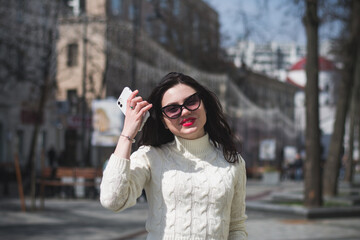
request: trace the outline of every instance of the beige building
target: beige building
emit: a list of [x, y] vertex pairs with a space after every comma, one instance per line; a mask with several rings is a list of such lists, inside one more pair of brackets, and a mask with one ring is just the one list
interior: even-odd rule
[[61, 101], [66, 101], [71, 93], [75, 91], [77, 96], [83, 96], [84, 86], [86, 91], [86, 100], [89, 105], [92, 99], [104, 97], [104, 91], [101, 91], [101, 84], [105, 67], [106, 25], [104, 0], [100, 1], [88, 1], [86, 12], [86, 16], [70, 16], [61, 17], [59, 21], [59, 38], [57, 42], [57, 70], [58, 68], [57, 80], [58, 86], [57, 99]]
[[89, 146], [88, 144], [91, 132], [91, 104], [94, 99], [105, 98], [105, 90], [102, 86], [105, 68], [106, 58], [106, 21], [105, 0], [100, 1], [86, 1], [85, 8], [77, 14], [73, 13], [69, 15], [65, 13], [59, 18], [59, 22], [57, 48], [57, 93], [56, 95], [59, 106], [62, 106], [63, 112], [59, 115], [59, 119], [63, 127], [62, 132], [65, 154], [62, 165], [82, 165], [91, 163], [86, 161], [89, 157], [87, 153]]

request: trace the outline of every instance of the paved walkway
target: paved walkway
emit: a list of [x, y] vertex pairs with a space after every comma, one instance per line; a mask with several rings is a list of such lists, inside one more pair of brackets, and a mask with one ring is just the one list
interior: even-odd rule
[[[64, 240], [68, 239], [111, 240], [121, 240], [125, 239], [140, 240], [146, 239], [144, 228], [147, 212], [147, 207], [145, 203], [139, 203], [134, 207], [117, 214], [105, 209], [95, 200], [80, 200], [46, 199], [44, 211], [21, 213], [19, 199], [0, 199], [0, 239], [10, 240], [27, 239], [31, 240], [60, 239]], [[274, 213], [266, 213], [259, 211], [248, 210], [247, 228], [249, 235], [249, 240], [351, 240], [360, 239], [360, 218], [340, 218], [313, 220], [309, 220], [293, 215], [281, 215]], [[248, 202], [255, 201], [269, 197], [272, 191], [284, 191], [297, 189], [301, 190], [302, 184], [291, 182], [269, 186], [256, 181], [249, 181], [247, 189]]]
[[325, 219], [319, 220], [309, 220], [293, 217], [276, 216], [257, 217], [249, 211], [249, 218], [247, 222], [247, 229], [249, 236], [249, 240], [360, 240], [360, 218]]
[[48, 199], [46, 203], [45, 209], [41, 211], [22, 213], [19, 209], [20, 204], [18, 200], [4, 200], [0, 201], [1, 206], [0, 215], [0, 239], [8, 240], [33, 239], [42, 240], [57, 239], [61, 240], [70, 239], [87, 239], [91, 240], [116, 239], [121, 239], [126, 236], [130, 236], [135, 232], [139, 232], [144, 231], [144, 224], [147, 214], [147, 207], [145, 203], [140, 203], [135, 207], [127, 210], [121, 213], [114, 213], [102, 207], [98, 201], [92, 200], [58, 200]]

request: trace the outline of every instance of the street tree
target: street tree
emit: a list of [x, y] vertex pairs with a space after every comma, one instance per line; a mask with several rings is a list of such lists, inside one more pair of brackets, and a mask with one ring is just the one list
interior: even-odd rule
[[318, 7], [318, 0], [306, 0], [305, 13], [303, 21], [305, 27], [307, 39], [306, 74], [306, 78], [307, 80], [305, 89], [306, 103], [306, 138], [305, 142], [306, 148], [305, 173], [305, 205], [308, 207], [322, 206], [322, 189], [320, 169], [320, 140], [319, 117], [319, 81], [318, 76], [319, 72], [318, 57], [318, 30], [319, 26]]
[[356, 59], [354, 77], [354, 82], [351, 95], [349, 125], [349, 144], [347, 156], [344, 160], [343, 164], [345, 164], [345, 181], [349, 183], [353, 183], [354, 161], [354, 150], [356, 131], [356, 126], [360, 127], [359, 126], [360, 112], [359, 113], [360, 99], [360, 44], [358, 43], [356, 47]]
[[339, 5], [345, 9], [345, 14], [340, 16], [345, 22], [344, 28], [338, 43], [339, 49], [338, 47], [339, 58], [343, 61], [342, 78], [339, 89], [339, 94], [336, 109], [336, 114], [334, 128], [330, 144], [328, 156], [324, 168], [324, 195], [329, 196], [333, 196], [337, 195], [338, 191], [339, 169], [341, 165], [342, 152], [344, 139], [346, 118], [350, 103], [351, 91], [354, 81], [356, 69], [359, 65], [358, 63], [359, 59], [358, 50], [360, 42], [360, 1], [354, 0], [350, 1], [339, 1]]

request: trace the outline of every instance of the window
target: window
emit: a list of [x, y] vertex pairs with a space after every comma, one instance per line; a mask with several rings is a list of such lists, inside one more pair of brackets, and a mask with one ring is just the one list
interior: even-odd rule
[[127, 17], [131, 20], [134, 20], [135, 16], [135, 3], [133, 3], [129, 5], [129, 9], [128, 16], [130, 17]]
[[150, 21], [146, 21], [145, 24], [145, 28], [147, 33], [152, 37], [153, 37], [153, 30], [152, 23]]
[[174, 4], [173, 2], [174, 6], [173, 13], [175, 16], [179, 16], [180, 14], [180, 0], [174, 0]]
[[111, 3], [111, 11], [113, 15], [121, 15], [122, 13], [122, 7], [123, 1], [121, 0], [112, 0]]
[[80, 13], [80, 4], [79, 0], [69, 0], [67, 3], [67, 5], [71, 8], [72, 12], [75, 16], [78, 16]]
[[160, 0], [159, 2], [160, 8], [165, 9], [166, 9], [168, 4], [167, 1], [168, 0]]
[[80, 13], [86, 13], [86, 0], [80, 0], [79, 5], [80, 9]]
[[72, 13], [76, 16], [78, 16], [83, 13], [86, 13], [86, 1], [84, 0], [67, 0], [67, 6], [71, 9]]
[[167, 34], [166, 36], [166, 31], [167, 29], [165, 24], [163, 23], [161, 23], [160, 28], [160, 36], [159, 40], [162, 44], [166, 44], [168, 41]]
[[195, 14], [193, 19], [192, 26], [194, 40], [199, 41], [200, 39], [200, 23], [199, 16], [198, 18]]
[[78, 64], [78, 44], [74, 43], [68, 45], [67, 54], [67, 66], [70, 67], [77, 66]]
[[67, 100], [69, 104], [70, 112], [72, 114], [76, 114], [78, 109], [77, 110], [78, 105], [78, 101], [77, 90], [75, 89], [70, 89], [68, 90], [67, 91]]
[[21, 23], [24, 22], [24, 12], [26, 8], [26, 2], [23, 0], [17, 0], [16, 5], [16, 18], [17, 22]]

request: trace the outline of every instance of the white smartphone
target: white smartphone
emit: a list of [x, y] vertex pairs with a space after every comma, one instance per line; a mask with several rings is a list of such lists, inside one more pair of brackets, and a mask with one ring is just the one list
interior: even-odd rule
[[[132, 92], [132, 91], [129, 87], [125, 87], [119, 97], [117, 101], [117, 104], [120, 109], [123, 113], [125, 115], [126, 115], [127, 103], [127, 101], [130, 96]], [[149, 117], [150, 116], [149, 112], [146, 112], [144, 117], [143, 115], [143, 118], [142, 123], [140, 128], [139, 131], [141, 131], [145, 123]]]

